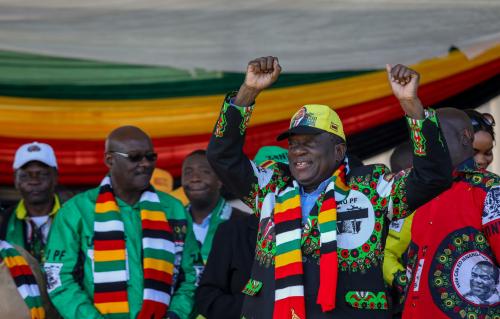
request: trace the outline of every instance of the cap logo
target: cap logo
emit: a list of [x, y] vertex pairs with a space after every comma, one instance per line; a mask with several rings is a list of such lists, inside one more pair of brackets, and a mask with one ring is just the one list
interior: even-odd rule
[[331, 123], [330, 126], [331, 129], [335, 131], [338, 131], [338, 125], [334, 123]]
[[296, 127], [299, 126], [310, 126], [314, 127], [316, 122], [317, 118], [314, 114], [307, 112], [307, 111], [306, 107], [302, 107], [292, 119], [290, 128]]
[[35, 145], [32, 145], [28, 147], [27, 150], [29, 152], [37, 152], [41, 151], [41, 148], [39, 146]]

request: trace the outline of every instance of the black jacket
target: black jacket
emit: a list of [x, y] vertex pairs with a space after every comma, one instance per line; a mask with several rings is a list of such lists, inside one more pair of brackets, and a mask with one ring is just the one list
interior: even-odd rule
[[252, 262], [254, 257], [258, 223], [257, 217], [253, 214], [237, 219], [232, 219], [221, 224], [217, 230], [213, 242], [214, 244], [211, 251], [198, 288], [195, 297], [195, 302], [197, 310], [208, 319], [239, 318], [244, 298], [242, 291], [250, 277]]
[[[318, 206], [312, 209], [307, 228], [303, 227], [302, 252], [304, 270], [303, 281], [307, 318], [321, 319], [332, 318], [341, 319], [356, 318], [385, 319], [391, 317], [390, 304], [382, 274], [383, 252], [387, 226], [392, 218], [404, 218], [415, 209], [446, 189], [451, 183], [451, 163], [447, 149], [440, 132], [435, 114], [431, 111], [428, 119], [421, 121], [410, 121], [415, 142], [414, 169], [394, 175], [381, 165], [372, 165], [351, 169], [346, 179], [350, 189], [347, 198], [337, 203], [337, 247], [339, 264], [336, 307], [333, 311], [323, 313], [316, 301], [319, 285], [319, 233], [316, 220], [313, 224], [311, 217], [317, 217]], [[261, 217], [251, 278], [261, 284], [258, 291], [245, 297], [241, 315], [248, 319], [263, 319], [272, 318], [275, 298], [275, 271], [274, 261], [276, 245], [273, 215], [276, 194], [292, 184], [293, 177], [287, 165], [279, 164], [267, 169], [255, 166], [244, 154], [245, 125], [248, 121], [250, 108], [243, 110], [230, 106], [228, 96], [208, 147], [207, 154], [210, 163], [227, 189], [236, 194]]]

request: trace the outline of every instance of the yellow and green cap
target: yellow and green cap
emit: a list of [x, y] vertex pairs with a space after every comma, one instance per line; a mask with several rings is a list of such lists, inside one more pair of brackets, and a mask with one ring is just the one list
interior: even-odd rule
[[295, 113], [290, 122], [289, 129], [278, 136], [277, 139], [279, 141], [289, 137], [291, 135], [316, 134], [327, 132], [338, 136], [345, 141], [345, 136], [342, 123], [337, 113], [328, 106], [315, 104], [310, 104], [302, 107]]

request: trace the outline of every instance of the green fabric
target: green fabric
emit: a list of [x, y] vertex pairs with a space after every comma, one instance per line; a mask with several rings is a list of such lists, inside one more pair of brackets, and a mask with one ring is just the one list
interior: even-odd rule
[[[9, 218], [6, 231], [5, 240], [12, 244], [22, 247], [26, 250], [37, 259], [37, 262], [44, 263], [43, 256], [39, 259], [34, 255], [39, 255], [31, 251], [31, 246], [29, 248], [25, 236], [25, 225], [26, 219], [18, 219], [18, 210], [21, 206], [25, 211], [24, 205], [21, 200], [14, 211]], [[61, 202], [57, 194], [55, 198], [54, 208], [50, 214], [52, 219], [58, 211], [53, 211], [60, 207]], [[42, 243], [39, 243], [37, 248], [42, 255], [45, 250], [45, 248]], [[27, 212], [22, 212], [24, 213], [20, 215], [25, 215]]]
[[[218, 202], [216, 206], [211, 213], [208, 232], [202, 245], [196, 245], [197, 249], [194, 251], [193, 260], [195, 266], [204, 266], [207, 260], [211, 249], [214, 236], [219, 224], [230, 218], [231, 215], [223, 218], [223, 212], [224, 208], [233, 210], [228, 203], [221, 197]], [[190, 212], [187, 215], [188, 224], [188, 228], [193, 230], [193, 220]], [[189, 205], [187, 210], [189, 211]], [[199, 256], [201, 256], [201, 261], [199, 257]]]
[[254, 162], [259, 166], [265, 162], [268, 161], [278, 162], [282, 163], [287, 164], [289, 163], [288, 158], [288, 150], [278, 146], [262, 146], [258, 151], [254, 158]]
[[[101, 315], [93, 305], [93, 282], [92, 263], [93, 249], [92, 245], [95, 202], [97, 198], [98, 187], [73, 197], [62, 207], [54, 220], [47, 245], [45, 269], [48, 275], [49, 287], [49, 294], [54, 305], [64, 318], [109, 318]], [[116, 198], [121, 213], [125, 231], [126, 247], [128, 256], [129, 284], [127, 290], [129, 298], [130, 318], [135, 318], [141, 309], [143, 297], [143, 284], [141, 216], [138, 204], [131, 206]], [[181, 266], [186, 276], [186, 280], [176, 292], [171, 302], [170, 311], [174, 311], [180, 318], [188, 318], [189, 313], [192, 308], [194, 292], [194, 271], [189, 259], [183, 257]], [[186, 216], [185, 210], [180, 202], [172, 197], [161, 192], [157, 192], [169, 220], [185, 220]], [[72, 272], [77, 265], [80, 251], [84, 255], [82, 289], [75, 279]], [[197, 244], [187, 230], [184, 246], [183, 256]], [[59, 273], [54, 273], [53, 269], [62, 266]]]
[[[86, 60], [60, 58], [6, 51], [0, 51], [0, 96], [66, 99], [110, 100], [123, 99], [144, 99], [222, 94], [235, 88], [244, 80], [244, 73], [209, 71], [199, 69], [191, 70], [183, 70], [174, 68], [136, 65], [118, 64]], [[365, 70], [361, 71], [345, 71], [314, 73], [287, 73], [280, 76], [280, 80], [272, 86], [276, 88], [285, 87], [350, 77], [368, 73], [376, 70]]]

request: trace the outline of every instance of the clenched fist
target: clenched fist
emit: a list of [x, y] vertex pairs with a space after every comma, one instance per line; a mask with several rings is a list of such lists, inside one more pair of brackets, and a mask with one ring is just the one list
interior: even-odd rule
[[423, 118], [423, 107], [419, 99], [417, 94], [420, 76], [417, 72], [406, 66], [398, 64], [393, 67], [390, 65], [386, 65], [386, 67], [388, 78], [393, 94], [399, 101], [403, 109], [408, 116], [417, 119]]
[[277, 80], [281, 72], [281, 68], [277, 57], [270, 56], [254, 59], [248, 63], [245, 79], [235, 99], [234, 103], [239, 106], [247, 106], [253, 103], [260, 92], [269, 87]]

